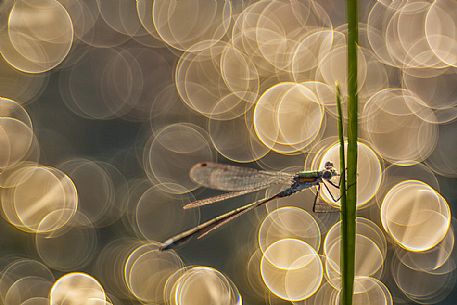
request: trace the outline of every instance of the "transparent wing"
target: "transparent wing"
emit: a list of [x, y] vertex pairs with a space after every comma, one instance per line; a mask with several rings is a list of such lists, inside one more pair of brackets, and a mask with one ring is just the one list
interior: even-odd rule
[[339, 213], [340, 211], [339, 209], [335, 208], [328, 204], [324, 202], [317, 202], [315, 206], [315, 212], [318, 213]]
[[262, 188], [260, 189], [250, 189], [241, 191], [237, 191], [225, 193], [211, 197], [199, 200], [197, 200], [183, 206], [183, 209], [189, 209], [203, 206], [212, 204], [232, 198], [244, 195], [253, 192], [261, 190]]
[[226, 165], [208, 162], [195, 164], [190, 171], [190, 177], [197, 183], [208, 188], [231, 192], [249, 190], [249, 189], [256, 190], [268, 187], [274, 184], [290, 182], [293, 176], [294, 175], [287, 173], [258, 170], [251, 168]]

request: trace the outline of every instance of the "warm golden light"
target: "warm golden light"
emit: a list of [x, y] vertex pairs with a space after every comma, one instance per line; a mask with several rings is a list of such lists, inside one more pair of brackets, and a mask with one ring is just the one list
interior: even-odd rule
[[[174, 0], [170, 1], [159, 0], [153, 2], [152, 16], [155, 28], [162, 40], [171, 46], [182, 51], [190, 50], [194, 52], [209, 48], [227, 32], [231, 19], [231, 2], [227, 0], [216, 1], [209, 3], [199, 0], [194, 0], [182, 2]], [[206, 40], [212, 40], [215, 42], [200, 43]], [[189, 16], [189, 9], [195, 12]]]
[[353, 304], [356, 305], [370, 304], [375, 305], [393, 305], [394, 303], [391, 294], [386, 286], [380, 281], [376, 279], [368, 277], [356, 277], [354, 283], [354, 289]]
[[23, 304], [28, 301], [33, 305], [36, 301], [38, 305], [42, 304], [43, 298], [49, 303], [48, 297], [50, 289], [54, 282], [54, 277], [50, 269], [40, 262], [36, 260], [28, 259], [24, 258], [10, 257], [3, 269], [0, 279], [0, 296], [3, 302], [10, 304]]
[[445, 199], [436, 191], [424, 182], [413, 180], [406, 180], [395, 185], [385, 196], [381, 206], [381, 220], [384, 228], [391, 238], [401, 246], [410, 251], [417, 252], [425, 251], [431, 249], [444, 239], [450, 227], [451, 216], [449, 206]]
[[426, 159], [434, 150], [436, 143], [438, 130], [437, 125], [430, 123], [435, 121], [435, 115], [431, 109], [427, 108], [423, 101], [412, 92], [402, 89], [384, 89], [371, 96], [363, 108], [363, 115], [367, 118], [362, 126], [362, 130], [371, 144], [373, 149], [384, 159], [393, 163], [408, 165], [413, 165]]
[[424, 272], [424, 271], [414, 269], [409, 267], [398, 260], [394, 259], [391, 268], [392, 276], [397, 286], [406, 297], [414, 302], [423, 304], [428, 303], [435, 302], [439, 303], [447, 297], [451, 293], [456, 281], [453, 273], [456, 267], [454, 262], [452, 262], [434, 270]]
[[309, 213], [302, 209], [295, 207], [283, 207], [273, 211], [265, 218], [260, 226], [258, 235], [259, 245], [264, 255], [268, 247], [272, 244], [283, 239], [290, 238], [300, 240], [305, 242], [312, 246], [317, 252], [320, 248], [321, 236], [320, 230], [317, 222]]
[[261, 142], [255, 133], [253, 120], [252, 118], [253, 114], [251, 109], [242, 116], [229, 120], [210, 120], [208, 127], [208, 131], [215, 149], [226, 158], [236, 162], [244, 163], [258, 160], [264, 157], [270, 150], [270, 149]]
[[164, 185], [169, 192], [178, 194], [188, 192], [197, 188], [198, 184], [191, 180], [188, 173], [191, 167], [195, 164], [203, 160], [208, 161], [215, 160], [214, 151], [209, 142], [209, 137], [207, 132], [196, 125], [184, 123], [180, 123], [167, 126], [157, 132], [144, 147], [144, 166], [146, 171], [154, 182], [169, 183]]
[[[249, 58], [244, 54], [230, 44], [223, 42], [218, 42], [209, 49], [196, 52], [186, 52], [180, 58], [176, 70], [176, 84], [179, 94], [182, 99], [189, 107], [205, 116], [213, 119], [224, 120], [233, 119], [242, 115], [254, 105], [259, 91], [259, 82], [257, 70]], [[234, 66], [239, 68], [237, 70], [233, 69]], [[208, 43], [213, 43], [212, 40]]]
[[0, 52], [5, 60], [17, 69], [29, 73], [41, 73], [49, 70], [55, 67], [63, 61], [67, 55], [73, 42], [73, 26], [72, 21], [68, 13], [62, 5], [58, 1], [52, 0], [39, 1], [35, 0], [21, 0], [16, 1], [9, 15], [8, 24], [8, 30], [0, 32], [2, 43], [0, 47]]
[[[383, 264], [387, 254], [387, 242], [382, 232], [376, 224], [366, 218], [358, 217], [356, 220], [356, 245], [355, 268], [355, 277], [373, 277], [378, 278], [382, 275]], [[331, 285], [337, 289], [340, 289], [341, 272], [340, 265], [341, 235], [340, 237], [341, 221], [333, 226], [329, 231], [324, 241], [323, 251], [326, 258], [325, 262], [327, 279]]]
[[181, 260], [177, 254], [173, 252], [164, 252], [158, 251], [158, 244], [151, 243], [143, 245], [134, 250], [127, 259], [125, 266], [125, 279], [127, 286], [132, 294], [137, 298], [146, 303], [159, 303], [165, 301], [163, 293], [168, 277], [181, 268], [183, 264]]
[[[396, 255], [400, 262], [409, 268], [415, 270], [430, 273], [448, 273], [444, 270], [450, 270], [449, 266], [454, 266], [453, 258], [453, 254], [455, 242], [455, 238], [454, 231], [450, 229], [442, 241], [429, 250], [418, 252], [412, 252], [399, 246], [395, 250]], [[451, 267], [452, 270], [455, 267]]]
[[13, 185], [13, 187], [4, 189], [1, 194], [1, 202], [4, 215], [8, 221], [19, 229], [29, 232], [41, 233], [50, 232], [62, 228], [75, 214], [77, 209], [78, 203], [77, 191], [71, 179], [58, 169], [54, 168], [36, 165], [27, 165], [11, 173], [6, 179], [6, 185]]
[[[179, 189], [180, 186], [172, 183], [166, 183], [162, 184], [158, 184], [148, 189], [140, 196], [133, 212], [135, 216], [134, 225], [140, 236], [152, 240], [160, 241], [191, 227], [197, 225], [200, 218], [200, 213], [199, 209], [182, 209], [184, 205], [195, 200], [195, 197], [191, 194], [171, 194], [166, 191], [169, 189]], [[168, 226], [169, 223], [173, 223], [173, 226]]]
[[171, 302], [176, 305], [189, 305], [210, 304], [233, 305], [242, 305], [242, 299], [235, 285], [221, 273], [213, 268], [205, 267], [192, 267], [182, 273], [182, 274], [174, 285], [174, 298]]
[[281, 83], [268, 89], [264, 93], [259, 99], [255, 107], [254, 114], [254, 125], [256, 133], [259, 138], [266, 146], [275, 151], [281, 153], [291, 153], [299, 151], [312, 144], [318, 135], [324, 114], [324, 110], [321, 102], [313, 92], [304, 85], [297, 83]]
[[306, 299], [313, 295], [318, 289], [321, 283], [323, 276], [323, 268], [321, 260], [315, 249], [305, 242], [295, 239], [281, 239], [268, 247], [264, 253], [261, 262], [261, 272], [263, 280], [269, 289], [276, 295], [283, 299], [291, 301], [298, 301]]
[[[336, 82], [341, 90], [343, 137], [348, 137], [348, 27], [345, 0], [0, 0], [0, 303], [7, 305], [283, 305], [340, 305], [342, 244], [339, 182], [346, 169], [340, 168]], [[355, 249], [355, 275], [353, 305], [452, 304], [456, 282], [455, 221], [450, 213], [456, 200], [457, 161], [457, 0], [359, 0], [357, 58], [357, 77], [358, 147]], [[325, 162], [332, 162], [336, 172], [325, 172]]]
[[[358, 144], [358, 166], [357, 170], [359, 177], [357, 188], [357, 208], [361, 208], [368, 205], [379, 189], [381, 184], [381, 172], [382, 170], [380, 161], [378, 157], [368, 145], [360, 142]], [[339, 144], [334, 144], [319, 157], [319, 160], [313, 160], [318, 164], [317, 168], [321, 169], [324, 168], [324, 164], [329, 161], [333, 163], [335, 168], [341, 173], [339, 157]], [[326, 188], [323, 188], [321, 194], [323, 200], [328, 203], [339, 207], [340, 203], [339, 202], [334, 202]], [[339, 190], [333, 186], [327, 183], [329, 188], [332, 193], [334, 198], [339, 198]], [[339, 178], [334, 180], [338, 183]], [[344, 148], [347, 149], [347, 142]]]
[[51, 288], [49, 296], [49, 304], [54, 305], [84, 305], [82, 304], [97, 305], [101, 302], [104, 303], [106, 299], [105, 291], [99, 282], [91, 276], [87, 274], [79, 272], [75, 272], [73, 273], [68, 273], [57, 280]]

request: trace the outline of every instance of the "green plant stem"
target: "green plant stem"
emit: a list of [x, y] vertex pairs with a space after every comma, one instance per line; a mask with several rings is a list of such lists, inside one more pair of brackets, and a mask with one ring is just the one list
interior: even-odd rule
[[348, 112], [348, 121], [347, 136], [348, 140], [347, 151], [347, 179], [346, 183], [348, 187], [346, 191], [346, 203], [342, 209], [342, 250], [341, 254], [342, 276], [342, 282], [341, 305], [352, 305], [352, 301], [355, 271], [355, 261], [356, 217], [356, 190], [357, 168], [358, 111], [357, 80], [357, 56], [358, 34], [358, 15], [357, 0], [347, 0], [347, 11], [348, 31], [347, 48], [348, 60], [347, 72], [348, 104], [347, 108]]
[[338, 83], [336, 85], [336, 96], [338, 116], [338, 134], [340, 146], [339, 154], [340, 158], [340, 170], [341, 174], [340, 179], [340, 201], [342, 208], [342, 215], [344, 215], [347, 207], [346, 202], [346, 180], [345, 149], [344, 132], [343, 125], [342, 104], [341, 100], [342, 100], [340, 87]]

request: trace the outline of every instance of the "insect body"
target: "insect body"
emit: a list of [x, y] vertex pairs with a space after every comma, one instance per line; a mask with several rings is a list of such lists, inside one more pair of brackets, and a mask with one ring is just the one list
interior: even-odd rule
[[193, 228], [179, 234], [169, 239], [162, 244], [161, 250], [165, 250], [171, 248], [195, 235], [201, 238], [210, 232], [218, 228], [253, 209], [275, 199], [289, 196], [297, 192], [313, 187], [317, 187], [317, 191], [313, 206], [313, 212], [327, 212], [331, 209], [327, 206], [318, 205], [317, 203], [322, 183], [328, 191], [332, 199], [336, 202], [339, 200], [334, 198], [326, 182], [337, 188], [340, 186], [331, 181], [332, 178], [339, 175], [331, 162], [327, 162], [324, 169], [320, 171], [303, 171], [299, 172], [294, 175], [288, 173], [258, 170], [244, 167], [232, 166], [206, 162], [208, 163], [199, 163], [192, 167], [190, 173], [190, 177], [199, 184], [208, 188], [227, 191], [227, 193], [193, 202], [184, 206], [184, 209], [193, 208], [216, 203], [231, 198], [265, 189], [275, 184], [290, 184], [287, 188], [274, 195], [243, 206], [209, 220]]

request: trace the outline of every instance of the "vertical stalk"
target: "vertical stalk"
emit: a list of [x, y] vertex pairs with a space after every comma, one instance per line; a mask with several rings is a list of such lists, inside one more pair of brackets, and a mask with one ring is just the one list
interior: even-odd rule
[[348, 61], [347, 72], [348, 104], [348, 122], [347, 135], [348, 139], [347, 154], [347, 178], [346, 203], [342, 210], [342, 251], [341, 255], [342, 277], [342, 295], [341, 305], [352, 305], [352, 300], [355, 270], [355, 251], [356, 225], [355, 221], [356, 215], [356, 190], [357, 164], [358, 114], [357, 77], [357, 55], [358, 33], [358, 15], [357, 0], [347, 0], [347, 6], [348, 35], [347, 46]]
[[346, 199], [346, 179], [345, 144], [344, 137], [343, 120], [341, 96], [341, 92], [339, 84], [337, 82], [336, 87], [336, 95], [338, 118], [337, 122], [338, 126], [338, 135], [340, 146], [339, 152], [340, 162], [340, 201], [342, 209], [341, 216], [345, 215], [347, 206]]

